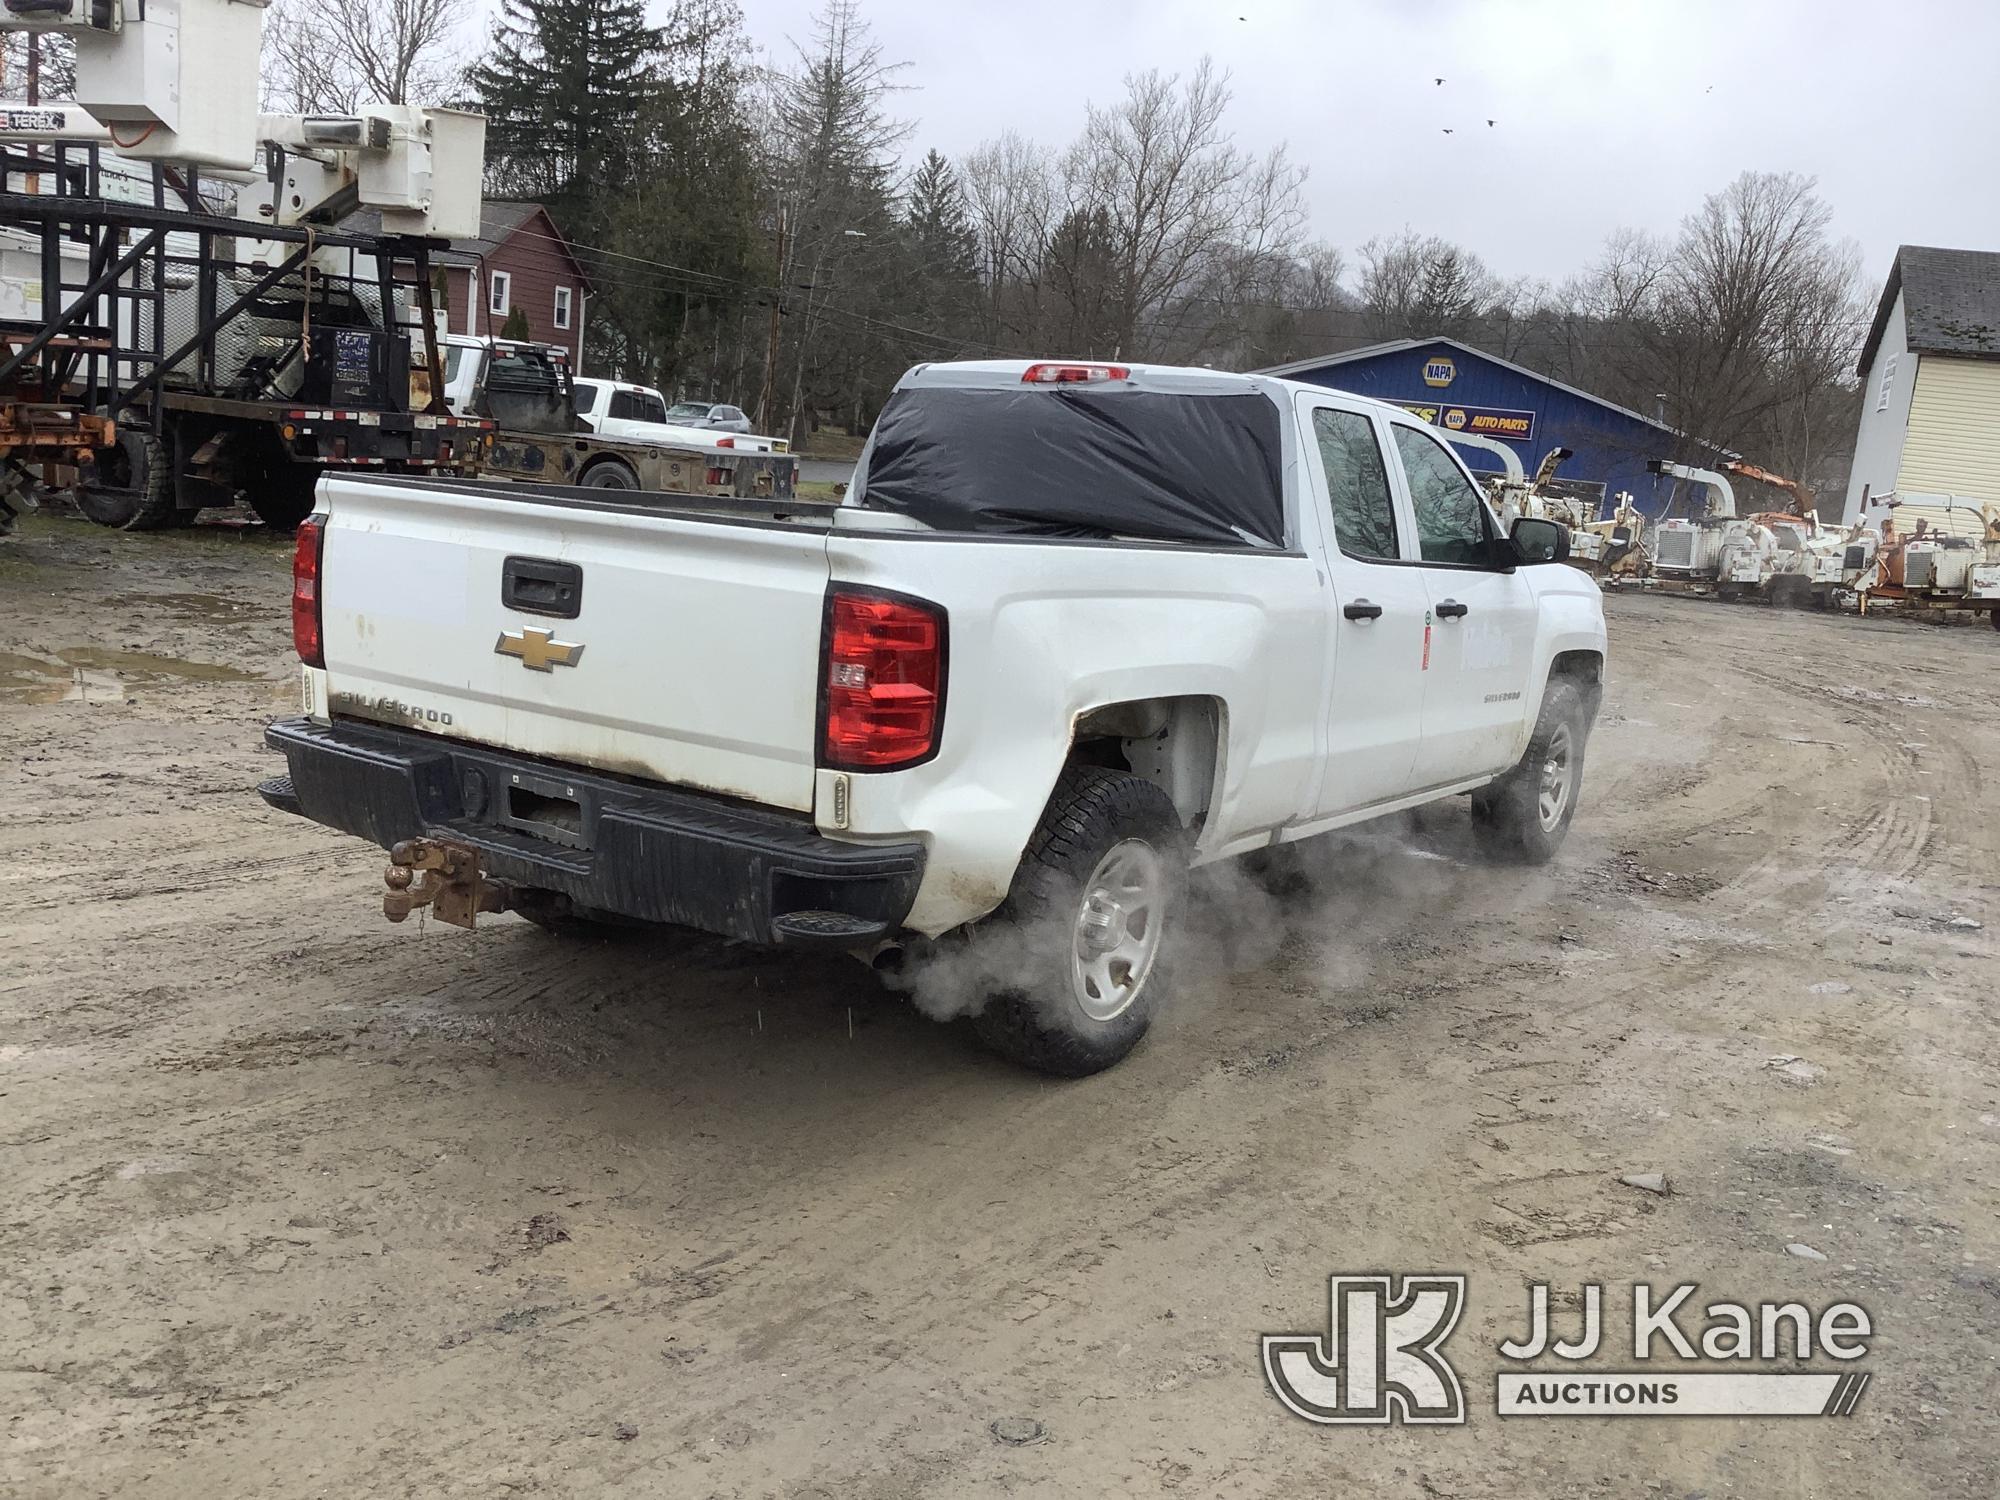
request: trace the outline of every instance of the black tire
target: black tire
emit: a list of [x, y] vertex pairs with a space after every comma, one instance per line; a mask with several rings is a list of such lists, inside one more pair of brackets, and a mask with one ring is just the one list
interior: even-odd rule
[[190, 520], [178, 510], [173, 479], [173, 443], [151, 434], [120, 428], [111, 447], [99, 451], [95, 461], [84, 468], [75, 492], [78, 510], [94, 523], [118, 529], [137, 531], [168, 529]]
[[292, 531], [315, 509], [317, 482], [324, 471], [313, 465], [288, 462], [277, 457], [265, 464], [257, 479], [244, 493], [244, 500], [265, 525], [280, 531]]
[[[994, 971], [1019, 978], [989, 997], [972, 1025], [986, 1048], [1027, 1068], [1062, 1077], [1084, 1077], [1111, 1067], [1140, 1042], [1171, 992], [1175, 941], [1186, 896], [1187, 842], [1172, 802], [1161, 788], [1133, 774], [1089, 766], [1069, 766], [1063, 773], [1026, 851], [1005, 904], [965, 938], [974, 949], [986, 948]], [[1088, 971], [1098, 962], [1116, 979], [1119, 959], [1109, 950], [1085, 957], [1080, 933], [1093, 876], [1127, 863], [1144, 871], [1151, 901], [1128, 915], [1119, 904], [1098, 905], [1106, 941], [1136, 942], [1147, 954], [1134, 982], [1130, 963], [1109, 992]], [[1093, 1015], [1085, 1005], [1092, 994], [1106, 1015]], [[1129, 994], [1115, 985], [1130, 982]]]
[[[1508, 863], [1540, 864], [1552, 858], [1564, 841], [1577, 806], [1590, 723], [1584, 696], [1576, 682], [1554, 677], [1545, 692], [1534, 733], [1520, 763], [1500, 779], [1474, 793], [1471, 807], [1474, 831], [1482, 850], [1491, 858]], [[1546, 816], [1544, 781], [1560, 745], [1564, 783], [1554, 817]]]
[[637, 491], [640, 487], [637, 474], [621, 460], [606, 460], [599, 463], [586, 470], [581, 482], [584, 487]]
[[2000, 631], [2000, 606], [1996, 606], [1989, 615], [1989, 619], [1992, 626], [1996, 631]]

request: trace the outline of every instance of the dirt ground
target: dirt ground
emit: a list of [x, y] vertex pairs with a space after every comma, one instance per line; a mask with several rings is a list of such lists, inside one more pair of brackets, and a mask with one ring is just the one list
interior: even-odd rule
[[[508, 916], [471, 933], [381, 920], [380, 852], [263, 807], [260, 725], [294, 703], [283, 542], [252, 531], [129, 537], [42, 515], [0, 553], [0, 1491], [11, 1497], [686, 1496], [1993, 1496], [2000, 1467], [2000, 1037], [1995, 998], [2000, 879], [2000, 636], [1987, 629], [1811, 616], [1682, 599], [1612, 598], [1613, 667], [1579, 821], [1560, 861], [1528, 876], [1470, 860], [1458, 803], [1403, 829], [1312, 852], [1309, 881], [1271, 889], [1215, 877], [1189, 994], [1121, 1068], [1079, 1084], [1025, 1076], [910, 1011], [847, 959], [802, 962], [691, 939], [571, 946]], [[1633, 1281], [1700, 1281], [1703, 1297], [1862, 1303], [1875, 1320], [1867, 1398], [1848, 1419], [1500, 1420], [1493, 1409], [1498, 1340], [1522, 1331], [1527, 1283], [1605, 1281], [1614, 1347]], [[1319, 1428], [1285, 1413], [1262, 1380], [1259, 1334], [1325, 1331], [1332, 1272], [1466, 1272], [1470, 1307], [1446, 1351], [1466, 1382], [1470, 1421], [1454, 1428]], [[999, 1442], [999, 1419], [1040, 1423], [1038, 1442]], [[1668, 1197], [1618, 1181], [1665, 1172]]]

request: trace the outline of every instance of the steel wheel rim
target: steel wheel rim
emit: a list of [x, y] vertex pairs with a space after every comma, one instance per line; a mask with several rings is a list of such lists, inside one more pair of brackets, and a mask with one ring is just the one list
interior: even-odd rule
[[1572, 791], [1574, 760], [1572, 735], [1567, 722], [1558, 725], [1551, 736], [1541, 769], [1539, 785], [1538, 811], [1541, 828], [1550, 832], [1559, 824], [1569, 805]]
[[1074, 999], [1089, 1018], [1102, 1023], [1114, 1020], [1136, 1002], [1156, 964], [1162, 941], [1168, 882], [1162, 855], [1142, 840], [1128, 838], [1105, 853], [1084, 885], [1074, 922], [1070, 969]]

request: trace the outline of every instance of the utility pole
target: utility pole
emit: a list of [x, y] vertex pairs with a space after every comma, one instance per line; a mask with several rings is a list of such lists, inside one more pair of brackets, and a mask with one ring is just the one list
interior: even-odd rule
[[763, 381], [757, 408], [756, 426], [759, 431], [768, 431], [769, 405], [775, 387], [777, 358], [779, 350], [785, 268], [786, 210], [781, 206], [776, 241], [776, 283], [770, 319], [766, 362]]
[[[41, 67], [40, 33], [30, 32], [27, 38], [26, 93], [27, 103], [31, 106], [38, 106], [41, 101], [40, 79]], [[29, 173], [26, 179], [27, 193], [38, 194], [40, 190], [39, 173]], [[29, 155], [32, 161], [40, 161], [40, 151], [31, 147]]]

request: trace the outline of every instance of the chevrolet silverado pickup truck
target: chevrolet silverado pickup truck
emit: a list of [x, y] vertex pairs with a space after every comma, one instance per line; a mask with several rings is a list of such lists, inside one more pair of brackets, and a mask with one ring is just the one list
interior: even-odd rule
[[1188, 369], [1048, 361], [931, 364], [910, 371], [884, 406], [843, 505], [816, 509], [522, 484], [332, 477], [297, 540], [292, 622], [303, 669], [303, 714], [268, 726], [289, 771], [259, 788], [271, 805], [389, 848], [387, 915], [422, 909], [462, 926], [507, 909], [553, 931], [628, 921], [685, 926], [759, 944], [981, 953], [974, 1028], [990, 1047], [1032, 1068], [1075, 1077], [1112, 1065], [1137, 1043], [1167, 998], [1190, 869], [1465, 793], [1479, 841], [1501, 859], [1547, 860], [1571, 826], [1607, 645], [1598, 585], [1563, 561], [1563, 528], [1531, 517], [1503, 533], [1469, 472], [1432, 430], [1395, 406], [1274, 378]]

